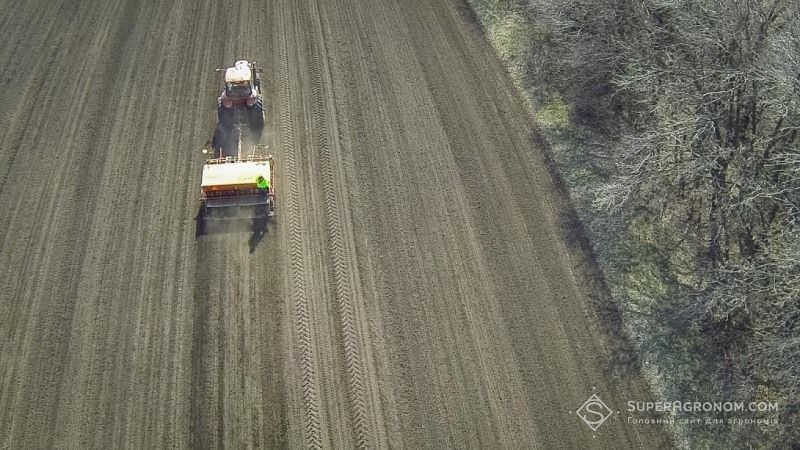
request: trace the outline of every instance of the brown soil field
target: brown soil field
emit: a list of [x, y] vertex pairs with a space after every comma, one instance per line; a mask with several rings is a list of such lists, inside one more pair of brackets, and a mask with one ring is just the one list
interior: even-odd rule
[[[639, 375], [614, 367], [613, 343], [592, 305], [582, 264], [577, 265], [559, 218], [570, 208], [559, 191], [522, 100], [463, 1], [341, 0], [177, 1], [0, 0], [0, 238], [0, 447], [5, 448], [514, 448], [650, 448], [671, 445], [661, 429], [626, 424], [625, 400], [648, 395]], [[241, 58], [258, 61], [265, 68], [266, 140], [276, 158], [277, 210], [263, 236], [236, 229], [197, 238], [195, 227], [203, 146], [213, 131], [220, 76], [212, 70]], [[595, 434], [573, 412], [594, 392], [616, 412]]]

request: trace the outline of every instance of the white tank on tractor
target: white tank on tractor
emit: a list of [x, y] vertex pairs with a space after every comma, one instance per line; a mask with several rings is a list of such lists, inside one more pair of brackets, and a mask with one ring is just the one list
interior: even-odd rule
[[235, 62], [234, 66], [226, 69], [224, 79], [226, 83], [236, 83], [249, 82], [251, 81], [252, 73], [249, 62], [245, 60], [240, 60]]

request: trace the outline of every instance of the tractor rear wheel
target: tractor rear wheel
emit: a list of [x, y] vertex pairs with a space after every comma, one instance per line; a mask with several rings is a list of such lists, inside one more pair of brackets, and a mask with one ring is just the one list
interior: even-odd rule
[[225, 129], [230, 129], [234, 124], [234, 112], [232, 108], [226, 108], [220, 104], [218, 107], [218, 122], [221, 127]]
[[262, 101], [259, 99], [248, 111], [248, 120], [251, 133], [255, 139], [255, 141], [258, 141], [262, 135], [265, 124], [264, 114]]

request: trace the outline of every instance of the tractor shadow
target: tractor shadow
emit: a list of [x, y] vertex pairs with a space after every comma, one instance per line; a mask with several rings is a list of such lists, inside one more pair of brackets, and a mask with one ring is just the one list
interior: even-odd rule
[[255, 252], [255, 250], [266, 234], [267, 234], [268, 230], [267, 218], [254, 220], [250, 228], [251, 233], [252, 233], [248, 241], [249, 250], [251, 254]]

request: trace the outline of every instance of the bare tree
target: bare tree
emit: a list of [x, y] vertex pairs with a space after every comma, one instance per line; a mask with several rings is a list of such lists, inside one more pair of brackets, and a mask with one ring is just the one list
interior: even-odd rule
[[[728, 382], [730, 388], [757, 397], [759, 388], [781, 398], [787, 423], [797, 420], [800, 403], [800, 110], [800, 2], [790, 0], [527, 0], [526, 14], [543, 30], [530, 45], [529, 83], [550, 85], [570, 103], [574, 123], [590, 132], [592, 143], [586, 142], [584, 157], [601, 166], [605, 181], [591, 188], [596, 200], [593, 205], [606, 208], [606, 217], [590, 217], [596, 224], [620, 214], [633, 223], [648, 223], [665, 233], [656, 244], [664, 254], [666, 282], [678, 284], [686, 294], [688, 325], [699, 327], [738, 375]], [[623, 240], [643, 239], [633, 227], [621, 234], [601, 237], [623, 246]], [[790, 425], [780, 434], [787, 440], [800, 438]]]

